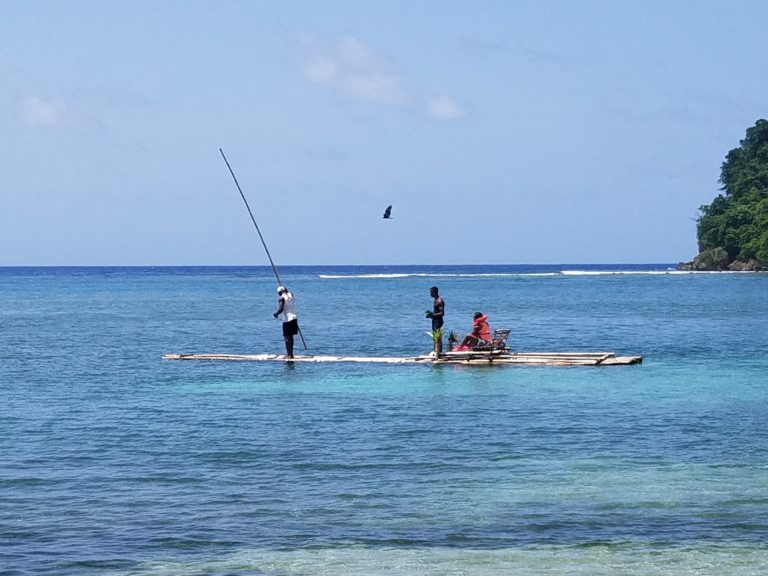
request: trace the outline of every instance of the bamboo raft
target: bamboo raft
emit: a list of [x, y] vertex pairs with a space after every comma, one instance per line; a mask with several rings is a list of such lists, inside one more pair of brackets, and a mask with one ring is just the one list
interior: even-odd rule
[[280, 354], [235, 354], [217, 353], [167, 354], [163, 356], [163, 360], [232, 361], [273, 362], [338, 363], [418, 364], [439, 365], [443, 364], [462, 365], [513, 365], [536, 366], [609, 366], [637, 364], [642, 363], [642, 356], [617, 356], [612, 352], [507, 352], [498, 350], [491, 352], [468, 351], [464, 352], [446, 352], [437, 357], [433, 354], [408, 357], [375, 357], [320, 355], [297, 355], [291, 360]]

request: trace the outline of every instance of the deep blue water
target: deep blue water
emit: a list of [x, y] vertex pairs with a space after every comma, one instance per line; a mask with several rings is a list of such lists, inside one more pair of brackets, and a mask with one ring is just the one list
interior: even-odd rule
[[296, 295], [301, 325], [312, 354], [410, 355], [431, 349], [423, 310], [430, 308], [429, 287], [437, 284], [447, 303], [446, 327], [465, 334], [476, 309], [489, 314], [492, 327], [510, 327], [515, 350], [606, 351], [644, 356], [639, 366], [591, 368], [176, 362], [160, 359], [167, 352], [282, 353], [281, 324], [270, 315], [276, 308], [275, 281], [269, 268], [0, 268], [0, 574], [202, 575], [395, 574], [766, 574], [768, 566], [768, 274], [677, 274], [667, 265], [550, 266], [284, 267], [280, 275]]

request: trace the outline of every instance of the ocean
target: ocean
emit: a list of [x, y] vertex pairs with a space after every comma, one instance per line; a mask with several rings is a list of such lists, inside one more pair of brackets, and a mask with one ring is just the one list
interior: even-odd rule
[[680, 273], [667, 264], [556, 266], [346, 266], [280, 267], [282, 280], [294, 293], [308, 353], [401, 356], [429, 352], [429, 286], [437, 285], [446, 302], [446, 328], [465, 335], [477, 310], [488, 314], [492, 328], [511, 328], [510, 346], [517, 351], [604, 351], [644, 356], [642, 365], [606, 367], [448, 366], [166, 361], [162, 354], [204, 352], [283, 353], [274, 279], [269, 267], [0, 268], [0, 575], [218, 576], [379, 575], [763, 575], [768, 573], [768, 273]]

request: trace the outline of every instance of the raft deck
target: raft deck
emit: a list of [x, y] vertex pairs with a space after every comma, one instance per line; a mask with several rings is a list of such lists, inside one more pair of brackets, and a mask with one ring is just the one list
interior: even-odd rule
[[637, 364], [642, 363], [642, 356], [617, 356], [612, 352], [480, 352], [469, 351], [465, 352], [447, 352], [438, 357], [427, 355], [404, 357], [380, 357], [317, 355], [297, 355], [291, 360], [280, 354], [238, 354], [216, 353], [165, 354], [163, 360], [236, 361], [270, 362], [349, 363], [410, 364], [510, 365], [543, 366], [609, 366]]

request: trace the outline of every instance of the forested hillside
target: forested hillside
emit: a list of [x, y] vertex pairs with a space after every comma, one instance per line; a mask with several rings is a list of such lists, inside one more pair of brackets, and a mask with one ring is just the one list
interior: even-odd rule
[[697, 235], [700, 254], [687, 267], [694, 269], [722, 270], [726, 269], [745, 270], [768, 269], [768, 121], [761, 119], [748, 129], [739, 147], [729, 151], [722, 165], [720, 180], [722, 193], [715, 197], [711, 203], [700, 207], [700, 215], [697, 222]]

